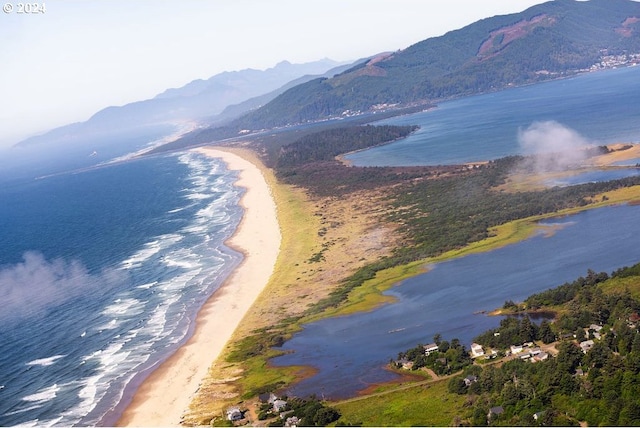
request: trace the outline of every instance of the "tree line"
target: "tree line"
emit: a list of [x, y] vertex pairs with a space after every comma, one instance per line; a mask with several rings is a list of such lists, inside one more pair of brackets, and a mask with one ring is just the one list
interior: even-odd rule
[[[575, 288], [571, 298], [558, 306], [551, 300], [561, 315], [552, 323], [537, 326], [527, 318], [505, 318], [499, 328], [478, 336], [475, 340], [485, 345], [506, 347], [508, 343], [520, 343], [526, 339], [547, 341], [558, 338], [557, 355], [544, 361], [533, 363], [516, 358], [501, 365], [469, 366], [461, 375], [449, 380], [449, 390], [454, 393], [468, 395], [468, 405], [460, 420], [473, 425], [547, 426], [551, 425], [578, 426], [581, 421], [586, 421], [589, 426], [627, 426], [640, 424], [640, 334], [637, 323], [640, 301], [629, 292], [628, 287], [640, 285], [640, 264], [618, 270], [610, 276], [589, 271], [588, 276], [557, 288], [566, 290], [569, 284]], [[499, 405], [503, 412], [488, 419], [489, 410]], [[594, 323], [601, 323], [597, 337], [590, 327]], [[583, 350], [577, 344], [590, 339], [592, 343]], [[575, 328], [575, 334], [562, 335], [571, 320], [569, 331]], [[475, 375], [474, 382], [464, 382], [464, 376]], [[625, 287], [617, 286], [622, 278], [626, 278]], [[539, 294], [549, 297], [553, 290]], [[558, 296], [568, 296], [563, 290]], [[604, 291], [611, 284], [611, 292]]]

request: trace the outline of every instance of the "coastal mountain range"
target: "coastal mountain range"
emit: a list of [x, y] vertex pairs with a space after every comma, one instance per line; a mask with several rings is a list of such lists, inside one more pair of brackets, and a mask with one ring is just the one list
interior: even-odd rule
[[168, 89], [151, 99], [131, 103], [121, 106], [111, 106], [99, 111], [86, 121], [57, 128], [42, 135], [29, 138], [16, 145], [21, 146], [36, 145], [40, 143], [53, 144], [63, 144], [71, 140], [99, 134], [167, 123], [177, 123], [187, 121], [204, 121], [209, 124], [221, 122], [225, 119], [237, 117], [268, 102], [291, 87], [316, 78], [332, 76], [353, 66], [353, 62], [341, 63], [326, 58], [318, 61], [301, 64], [293, 64], [287, 61], [282, 61], [272, 68], [264, 70], [249, 69], [220, 73], [205, 80], [201, 79], [195, 80], [179, 88]]
[[426, 39], [399, 51], [377, 55], [333, 77], [315, 79], [286, 91], [269, 103], [237, 120], [230, 128], [229, 137], [234, 130], [269, 128], [436, 102], [440, 100], [476, 94], [568, 76], [613, 64], [626, 65], [638, 58], [635, 54], [640, 53], [640, 3], [629, 0], [555, 0], [534, 6], [520, 13], [487, 18], [439, 37]]
[[266, 71], [248, 70], [221, 73], [206, 80], [196, 80], [180, 88], [169, 89], [151, 99], [102, 110], [85, 122], [68, 125], [23, 141], [17, 146], [79, 146], [86, 137], [178, 122], [197, 122], [199, 126], [172, 145], [171, 149], [244, 135], [249, 131], [367, 115], [401, 113], [404, 109], [432, 105], [438, 101], [565, 77], [604, 67], [629, 65], [640, 60], [640, 3], [632, 0], [554, 0], [534, 6], [522, 12], [483, 19], [460, 29], [418, 42], [402, 50], [383, 53], [345, 64], [326, 59], [296, 66], [285, 61]]

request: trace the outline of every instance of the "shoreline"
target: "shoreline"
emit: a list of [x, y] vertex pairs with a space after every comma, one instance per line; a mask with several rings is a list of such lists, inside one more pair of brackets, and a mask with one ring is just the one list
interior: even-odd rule
[[203, 306], [196, 317], [194, 333], [176, 352], [153, 371], [139, 386], [132, 399], [117, 421], [117, 426], [178, 426], [207, 374], [212, 363], [216, 361], [237, 327], [266, 285], [271, 277], [280, 248], [281, 234], [275, 203], [268, 185], [259, 167], [241, 156], [216, 148], [196, 148], [196, 151], [210, 157], [221, 158], [230, 170], [240, 170], [239, 177], [235, 184], [246, 189], [240, 201], [244, 214], [234, 234], [226, 241], [226, 245], [243, 254], [245, 258]]

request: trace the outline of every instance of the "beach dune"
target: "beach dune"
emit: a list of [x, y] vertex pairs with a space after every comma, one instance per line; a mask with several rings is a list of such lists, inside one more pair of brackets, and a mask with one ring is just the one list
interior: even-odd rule
[[236, 233], [227, 241], [227, 245], [244, 254], [243, 262], [205, 304], [198, 315], [193, 336], [174, 354], [149, 375], [141, 385], [118, 421], [118, 426], [177, 426], [213, 362], [217, 359], [240, 322], [268, 282], [273, 270], [280, 247], [281, 237], [275, 204], [268, 185], [258, 166], [234, 153], [212, 148], [202, 148], [196, 150], [206, 155], [223, 159], [230, 170], [240, 170], [236, 185], [247, 188], [240, 202], [245, 211]]

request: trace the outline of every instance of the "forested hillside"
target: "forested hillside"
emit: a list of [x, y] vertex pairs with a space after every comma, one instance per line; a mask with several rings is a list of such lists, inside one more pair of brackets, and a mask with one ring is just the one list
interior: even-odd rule
[[266, 105], [236, 122], [235, 127], [250, 129], [278, 126], [373, 110], [377, 110], [501, 89], [511, 85], [520, 85], [574, 74], [588, 69], [604, 57], [640, 53], [640, 3], [628, 0], [593, 0], [589, 1], [557, 0], [535, 6], [521, 13], [488, 18], [442, 36], [428, 39], [391, 54], [378, 56], [330, 79], [317, 79], [289, 90]]

